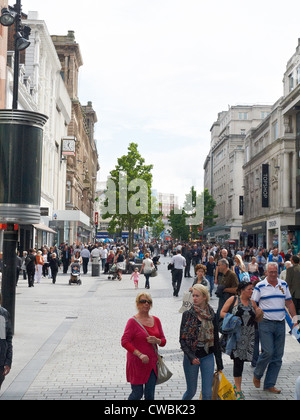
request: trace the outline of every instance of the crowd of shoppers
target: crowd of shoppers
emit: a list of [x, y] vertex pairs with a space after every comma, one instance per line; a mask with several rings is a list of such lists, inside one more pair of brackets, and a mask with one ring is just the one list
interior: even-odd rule
[[[186, 390], [181, 398], [188, 400], [194, 398], [197, 388], [199, 373], [201, 374], [202, 392], [202, 399], [207, 400], [212, 399], [212, 385], [215, 368], [219, 372], [223, 371], [222, 351], [227, 352], [233, 361], [234, 392], [238, 400], [246, 399], [242, 390], [242, 375], [245, 362], [253, 362], [254, 370], [253, 383], [256, 388], [261, 387], [261, 378], [265, 375], [263, 388], [272, 393], [277, 394], [281, 392], [276, 386], [284, 352], [285, 336], [285, 310], [289, 312], [296, 326], [300, 308], [300, 260], [298, 255], [280, 255], [276, 248], [267, 253], [264, 249], [227, 249], [217, 246], [205, 246], [197, 244], [177, 243], [167, 247], [158, 245], [138, 244], [131, 253], [125, 244], [111, 244], [68, 245], [63, 243], [58, 247], [43, 247], [39, 250], [31, 249], [23, 253], [18, 270], [23, 271], [24, 279], [28, 277], [28, 286], [32, 287], [48, 275], [55, 284], [58, 271], [62, 265], [65, 274], [74, 260], [79, 261], [86, 275], [89, 261], [101, 262], [103, 273], [109, 273], [111, 268], [115, 263], [118, 277], [121, 281], [123, 271], [131, 273], [135, 288], [138, 287], [141, 272], [145, 277], [145, 290], [150, 288], [150, 276], [158, 261], [160, 254], [172, 256], [171, 263], [173, 295], [178, 296], [183, 276], [190, 277], [194, 273], [194, 280], [191, 290], [193, 301], [191, 308], [183, 313], [179, 333], [179, 341], [183, 354], [183, 369], [186, 381]], [[123, 347], [127, 350], [127, 379], [131, 384], [132, 391], [128, 399], [137, 400], [143, 397], [150, 400], [154, 399], [157, 374], [157, 346], [165, 347], [166, 341], [160, 319], [150, 314], [153, 302], [151, 295], [144, 291], [139, 293], [136, 299], [137, 314], [128, 320], [121, 342]], [[0, 385], [10, 370], [12, 361], [12, 343], [8, 313], [0, 305]], [[234, 320], [235, 327], [231, 333], [227, 333], [225, 351], [221, 345], [220, 338], [225, 329]], [[216, 314], [209, 303], [215, 289], [219, 300]], [[258, 355], [258, 342], [262, 352]], [[299, 393], [298, 381], [295, 390]], [[140, 266], [136, 266], [137, 261], [141, 262]], [[281, 276], [284, 270], [285, 278]]]
[[[226, 337], [226, 353], [230, 355], [233, 362], [234, 392], [237, 400], [244, 400], [245, 396], [242, 390], [242, 376], [245, 362], [250, 362], [255, 367], [253, 379], [254, 386], [259, 388], [261, 378], [265, 372], [264, 390], [276, 394], [282, 392], [275, 386], [281, 366], [285, 340], [285, 309], [288, 310], [294, 321], [294, 326], [298, 325], [296, 318], [300, 302], [300, 269], [298, 256], [288, 256], [291, 264], [287, 264], [283, 255], [279, 257], [277, 248], [266, 254], [265, 250], [258, 249], [247, 252], [238, 249], [234, 251], [215, 247], [200, 247], [196, 245], [177, 244], [171, 247], [164, 247], [162, 251], [165, 256], [169, 253], [172, 257], [170, 267], [172, 273], [173, 295], [178, 296], [182, 277], [190, 277], [191, 265], [194, 269], [195, 280], [192, 287], [193, 305], [182, 316], [179, 341], [183, 354], [183, 367], [187, 388], [183, 396], [183, 400], [190, 400], [195, 396], [200, 372], [202, 385], [202, 399], [209, 401], [212, 397], [212, 386], [215, 368], [220, 373], [223, 369], [220, 334], [233, 321], [235, 327]], [[138, 372], [143, 371], [143, 364], [138, 360], [140, 353], [135, 346], [129, 348], [125, 339], [128, 334], [128, 324], [121, 342], [128, 351], [127, 372], [135, 354], [134, 365]], [[153, 391], [153, 371], [143, 383], [145, 390], [140, 389], [139, 394], [133, 392], [129, 399], [141, 399], [144, 391], [145, 399], [150, 398], [146, 390], [149, 386]], [[217, 314], [209, 304], [209, 300], [216, 285], [219, 302]], [[138, 336], [142, 332], [130, 320], [129, 324]], [[279, 277], [282, 270], [286, 271], [286, 282]], [[298, 380], [295, 390], [299, 393]], [[147, 301], [144, 294], [141, 302]], [[160, 338], [155, 337], [156, 345]], [[153, 352], [154, 361], [158, 360]], [[127, 378], [133, 385], [132, 378]], [[262, 349], [259, 354], [259, 343]], [[147, 294], [150, 305], [151, 298]]]

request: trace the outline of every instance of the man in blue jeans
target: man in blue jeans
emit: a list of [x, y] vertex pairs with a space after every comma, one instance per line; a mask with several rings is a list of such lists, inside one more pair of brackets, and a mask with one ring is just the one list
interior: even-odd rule
[[264, 382], [264, 389], [278, 395], [281, 391], [275, 387], [282, 363], [282, 358], [284, 353], [285, 339], [285, 305], [288, 309], [292, 318], [296, 316], [296, 312], [288, 286], [286, 282], [278, 278], [278, 265], [274, 262], [269, 262], [266, 267], [267, 271], [267, 275], [266, 279], [258, 283], [255, 288], [253, 293], [252, 298], [264, 312], [264, 319], [258, 324], [259, 332], [259, 337], [261, 344], [262, 352], [259, 356], [254, 372], [253, 382], [256, 388], [260, 388], [260, 381], [266, 369], [267, 370]]

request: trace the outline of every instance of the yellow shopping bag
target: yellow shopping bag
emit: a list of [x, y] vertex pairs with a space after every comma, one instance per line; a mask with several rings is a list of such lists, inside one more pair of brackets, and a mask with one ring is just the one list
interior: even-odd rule
[[218, 394], [222, 401], [223, 400], [236, 400], [235, 394], [234, 391], [232, 384], [228, 381], [222, 372], [220, 372], [220, 376], [221, 376], [219, 385]]

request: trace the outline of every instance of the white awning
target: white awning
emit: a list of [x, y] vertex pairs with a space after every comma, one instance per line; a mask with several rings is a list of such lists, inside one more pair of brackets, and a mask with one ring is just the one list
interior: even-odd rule
[[40, 224], [33, 224], [33, 226], [35, 229], [43, 231], [54, 234], [56, 234], [58, 233], [44, 224], [42, 223], [38, 223]]

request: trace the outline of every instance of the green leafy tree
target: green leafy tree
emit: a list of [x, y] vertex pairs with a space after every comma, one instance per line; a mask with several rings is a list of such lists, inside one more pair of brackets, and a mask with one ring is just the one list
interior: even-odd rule
[[161, 235], [165, 228], [165, 225], [163, 221], [161, 216], [159, 216], [159, 217], [154, 223], [152, 227], [152, 234], [155, 239], [159, 239]]
[[184, 210], [186, 214], [187, 218], [187, 223], [191, 226], [190, 231], [192, 238], [196, 238], [199, 237], [201, 231], [205, 228], [214, 226], [216, 224], [214, 220], [219, 216], [214, 214], [214, 210], [216, 203], [213, 198], [209, 193], [208, 189], [205, 189], [201, 194], [197, 194], [197, 192], [192, 185], [190, 192], [186, 196], [184, 206]]
[[110, 177], [107, 183], [106, 199], [102, 209], [103, 219], [110, 219], [109, 226], [109, 232], [113, 233], [124, 230], [128, 230], [129, 234], [129, 249], [133, 250], [133, 245], [134, 231], [145, 226], [151, 226], [159, 216], [158, 212], [152, 204], [151, 190], [152, 182], [152, 173], [153, 165], [145, 165], [145, 161], [138, 151], [138, 145], [135, 143], [130, 143], [128, 149], [128, 154], [123, 156], [118, 159], [116, 167], [110, 173]]
[[170, 225], [172, 229], [172, 236], [174, 239], [178, 239], [183, 241], [187, 241], [189, 238], [189, 227], [186, 223], [187, 218], [187, 214], [186, 214], [183, 209], [181, 213], [177, 211], [171, 210], [169, 217], [168, 215], [168, 220]]
[[214, 210], [216, 205], [216, 201], [213, 198], [209, 193], [208, 189], [205, 189], [203, 193], [204, 199], [203, 197], [204, 203], [204, 214], [203, 227], [205, 228], [212, 227], [216, 225], [215, 219], [218, 218], [218, 215], [214, 214]]

